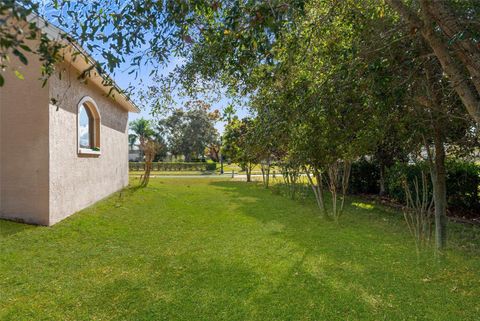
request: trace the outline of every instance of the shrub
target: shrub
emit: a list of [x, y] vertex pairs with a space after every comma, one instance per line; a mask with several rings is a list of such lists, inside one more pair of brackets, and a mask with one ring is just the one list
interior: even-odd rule
[[479, 193], [480, 175], [480, 166], [474, 163], [455, 161], [449, 161], [446, 163], [447, 171], [447, 176], [446, 180], [447, 186], [447, 201], [450, 208], [460, 210], [464, 212], [477, 213], [480, 211]]
[[205, 164], [206, 166], [206, 170], [209, 171], [215, 171], [217, 167], [217, 163], [207, 163]]
[[137, 171], [144, 170], [145, 168], [145, 163], [143, 162], [129, 162], [129, 170], [132, 171]]
[[[476, 164], [462, 161], [457, 161], [450, 160], [446, 162], [446, 169], [447, 175], [446, 179], [447, 191], [447, 202], [449, 210], [460, 212], [463, 214], [474, 214], [480, 211], [479, 189], [480, 179], [480, 166]], [[428, 168], [426, 162], [416, 164], [410, 164], [400, 163], [396, 164], [389, 169], [386, 174], [386, 183], [387, 195], [396, 200], [403, 203], [405, 202], [404, 190], [402, 186], [402, 180], [405, 176], [411, 185], [416, 176], [420, 182], [422, 168], [430, 179]], [[428, 191], [432, 191], [431, 183]]]
[[353, 163], [352, 163], [350, 179], [349, 189], [349, 193], [356, 194], [375, 194], [379, 193], [379, 169], [378, 165], [373, 162], [362, 159]]
[[[422, 170], [424, 171], [430, 181], [428, 166], [425, 162], [414, 164], [398, 163], [394, 165], [386, 170], [385, 179], [386, 194], [395, 200], [400, 202], [404, 204], [406, 200], [404, 188], [403, 184], [403, 180], [406, 179], [409, 184], [409, 188], [413, 190], [413, 182], [417, 179], [420, 183]], [[431, 185], [430, 183], [429, 188], [431, 194]]]

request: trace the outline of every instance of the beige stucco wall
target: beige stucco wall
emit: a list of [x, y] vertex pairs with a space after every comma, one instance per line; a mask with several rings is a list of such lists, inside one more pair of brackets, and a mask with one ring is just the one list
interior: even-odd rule
[[[128, 184], [128, 113], [117, 105], [111, 98], [107, 97], [94, 85], [80, 83], [77, 78], [79, 73], [71, 66], [65, 64], [58, 67], [63, 76], [56, 75], [50, 79], [50, 97], [57, 101], [57, 106], [49, 105], [50, 147], [49, 151], [50, 167], [49, 179], [50, 183], [50, 193], [49, 197], [50, 209], [50, 224], [54, 224], [66, 217], [88, 206], [122, 188]], [[97, 157], [83, 157], [77, 154], [77, 114], [79, 101], [88, 94], [97, 104], [101, 118], [100, 141], [101, 156]]]
[[[50, 78], [46, 86], [42, 88], [40, 78], [40, 64], [36, 58], [30, 55], [28, 67], [14, 61], [11, 65], [11, 69], [17, 69], [25, 76], [24, 80], [17, 79], [12, 72], [2, 73], [5, 78], [5, 85], [0, 88], [0, 217], [34, 224], [51, 225], [111, 194], [128, 185], [128, 112], [102, 93], [99, 88], [91, 84], [80, 83], [77, 78], [79, 72], [69, 65], [63, 64], [58, 66], [58, 72]], [[77, 106], [79, 101], [88, 94], [97, 104], [101, 118], [101, 155], [97, 157], [80, 157], [77, 152]], [[51, 97], [57, 101], [56, 105], [51, 105]]]
[[[0, 217], [23, 221], [29, 223], [49, 225], [49, 139], [48, 124], [49, 120], [48, 111], [49, 92], [48, 85], [42, 88], [40, 80], [40, 62], [33, 56], [27, 55], [29, 62], [28, 66], [23, 65], [13, 58], [7, 72], [1, 73], [5, 78], [5, 84], [0, 89]], [[21, 72], [25, 79], [21, 80], [14, 76], [13, 69]]]

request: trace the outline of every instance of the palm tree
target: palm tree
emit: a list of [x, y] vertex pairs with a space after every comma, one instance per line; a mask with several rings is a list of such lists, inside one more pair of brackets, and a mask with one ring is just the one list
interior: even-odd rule
[[146, 187], [148, 185], [150, 174], [152, 167], [152, 162], [156, 153], [157, 153], [159, 148], [159, 144], [152, 138], [155, 134], [155, 131], [152, 129], [150, 120], [140, 118], [130, 123], [130, 129], [135, 133], [130, 135], [129, 136], [129, 142], [133, 144], [132, 141], [135, 142], [138, 137], [140, 144], [140, 150], [143, 155], [145, 163], [145, 173], [141, 176], [140, 180], [141, 180], [140, 186]]
[[133, 133], [129, 135], [129, 141], [133, 147], [132, 139], [134, 143], [138, 139], [140, 143], [140, 155], [143, 159], [144, 155], [144, 152], [147, 142], [155, 133], [151, 126], [151, 121], [142, 117], [131, 122], [130, 123], [130, 128]]
[[136, 141], [137, 141], [137, 135], [135, 134], [129, 134], [128, 138], [129, 144], [130, 149], [132, 150], [134, 146]]
[[[154, 131], [151, 126], [151, 121], [142, 117], [138, 119], [131, 122], [130, 123], [130, 129], [135, 133], [131, 135], [135, 135], [135, 140], [138, 139], [140, 143], [141, 148], [145, 146], [146, 140], [155, 134]], [[130, 134], [129, 136], [129, 141], [130, 139]]]

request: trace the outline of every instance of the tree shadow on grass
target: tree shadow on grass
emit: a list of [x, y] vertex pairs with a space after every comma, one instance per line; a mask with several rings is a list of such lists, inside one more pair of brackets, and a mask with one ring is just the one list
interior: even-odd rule
[[[87, 319], [92, 318], [116, 320], [235, 320], [327, 320], [366, 319], [375, 311], [353, 292], [346, 291], [333, 285], [327, 280], [320, 281], [302, 268], [302, 260], [291, 265], [275, 280], [270, 279], [268, 275], [253, 270], [247, 263], [236, 260], [224, 260], [212, 259], [205, 262], [197, 262], [188, 254], [171, 264], [172, 257], [156, 256], [142, 266], [128, 267], [122, 264], [123, 273], [116, 273], [116, 266], [108, 266], [113, 270], [111, 275], [100, 283], [82, 285], [81, 280], [72, 282], [70, 291], [79, 295], [56, 298], [52, 298], [52, 306], [47, 306], [50, 315], [60, 318]], [[22, 315], [23, 307], [11, 307], [18, 313], [17, 317]], [[137, 274], [140, 269], [144, 274]]]
[[[408, 245], [402, 244], [407, 237], [396, 228], [382, 222], [381, 215], [359, 208], [349, 208], [347, 215], [339, 225], [320, 219], [313, 203], [301, 204], [265, 190], [261, 187], [240, 182], [224, 181], [199, 181], [181, 181], [170, 192], [183, 201], [190, 200], [190, 205], [183, 208], [180, 200], [163, 208], [162, 221], [154, 221], [156, 214], [147, 215], [141, 220], [134, 213], [113, 211], [108, 216], [78, 216], [71, 222], [50, 230], [35, 241], [44, 241], [37, 252], [33, 243], [26, 243], [15, 256], [5, 256], [4, 283], [11, 285], [3, 289], [5, 315], [15, 319], [68, 319], [155, 320], [160, 319], [183, 320], [451, 320], [474, 319], [470, 303], [478, 297], [478, 290], [455, 284], [458, 272], [447, 269], [443, 275], [427, 264], [418, 264]], [[149, 202], [149, 198], [158, 198], [158, 186], [154, 186], [126, 201]], [[120, 201], [113, 198], [99, 206], [109, 208]], [[36, 311], [34, 305], [40, 308], [41, 317], [30, 314]], [[375, 214], [377, 221], [369, 222]]]
[[[457, 307], [461, 306], [474, 286], [467, 285], [467, 290], [461, 295], [449, 293], [449, 288], [455, 288], [455, 281], [450, 282], [446, 276], [447, 269], [459, 267], [438, 264], [433, 260], [430, 252], [421, 257], [417, 256], [411, 239], [400, 218], [391, 213], [349, 205], [346, 206], [345, 215], [338, 224], [321, 219], [313, 202], [301, 203], [270, 192], [257, 185], [238, 182], [219, 181], [209, 183], [229, 194], [229, 199], [242, 214], [253, 218], [267, 229], [274, 227], [275, 237], [283, 239], [289, 244], [293, 244], [306, 254], [306, 263], [301, 264], [300, 273], [310, 274], [311, 282], [325, 282], [338, 291], [336, 295], [342, 298], [352, 296], [370, 308], [379, 316], [400, 319], [422, 316], [421, 319], [435, 319], [432, 315], [441, 316], [446, 319], [453, 318], [461, 319], [460, 313], [472, 313], [472, 309], [460, 311]], [[349, 309], [354, 307], [347, 300], [344, 307]], [[406, 310], [401, 307], [408, 304], [412, 308]], [[436, 277], [439, 281], [427, 284]], [[287, 278], [284, 282], [293, 282]], [[357, 307], [363, 306], [358, 302]]]

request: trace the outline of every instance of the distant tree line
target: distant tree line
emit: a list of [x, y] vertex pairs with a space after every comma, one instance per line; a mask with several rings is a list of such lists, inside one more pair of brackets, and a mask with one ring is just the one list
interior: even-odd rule
[[200, 100], [188, 101], [183, 108], [174, 108], [167, 116], [150, 119], [140, 118], [129, 123], [131, 132], [129, 136], [129, 142], [131, 147], [138, 145], [142, 153], [145, 141], [153, 141], [157, 143], [159, 147], [153, 160], [158, 161], [164, 159], [168, 153], [176, 158], [181, 156], [185, 162], [203, 160], [207, 157], [215, 161], [219, 161], [219, 135], [215, 125], [219, 118], [218, 110], [210, 111], [210, 105]]

